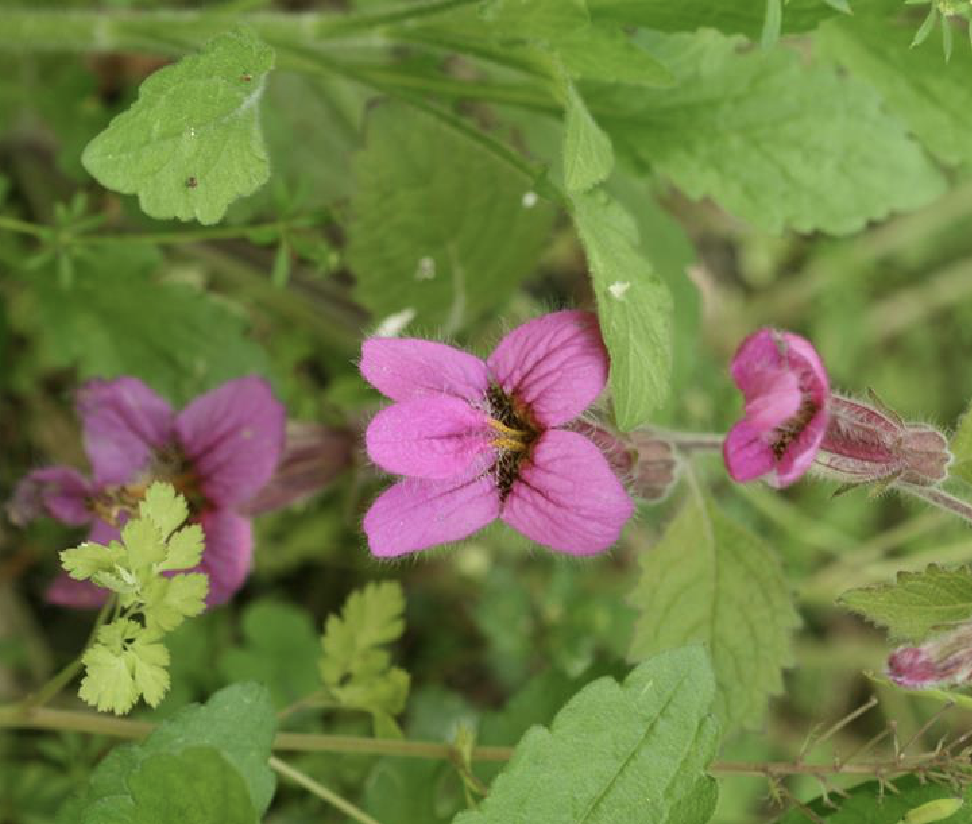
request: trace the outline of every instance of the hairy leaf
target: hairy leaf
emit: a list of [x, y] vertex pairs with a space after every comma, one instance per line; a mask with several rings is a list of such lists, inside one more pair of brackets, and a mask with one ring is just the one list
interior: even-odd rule
[[717, 683], [715, 713], [726, 730], [761, 724], [768, 697], [782, 691], [781, 669], [791, 662], [791, 634], [798, 621], [778, 560], [768, 546], [723, 514], [710, 499], [685, 505], [658, 544], [642, 552], [640, 579], [630, 601], [640, 610], [632, 640], [630, 656], [635, 661], [688, 643], [701, 642], [709, 649]]
[[143, 212], [154, 218], [196, 219], [205, 224], [218, 223], [231, 202], [256, 190], [269, 178], [269, 164], [259, 124], [259, 105], [268, 73], [273, 66], [274, 52], [246, 30], [218, 35], [199, 53], [159, 70], [141, 85], [137, 102], [127, 111], [116, 117], [105, 130], [88, 145], [81, 158], [86, 169], [104, 186], [126, 194], [137, 194]]
[[826, 66], [808, 66], [796, 52], [783, 48], [737, 53], [730, 43], [712, 31], [694, 36], [669, 36], [666, 49], [680, 61], [680, 82], [674, 89], [661, 91], [616, 89], [603, 95], [605, 113], [596, 117], [611, 137], [616, 153], [639, 165], [655, 169], [693, 198], [710, 197], [731, 213], [773, 233], [789, 228], [804, 232], [821, 230], [841, 235], [861, 229], [867, 221], [926, 205], [943, 191], [943, 178], [897, 120], [883, 111], [881, 98], [873, 89]]
[[199, 746], [187, 748], [177, 754], [161, 753], [148, 757], [131, 773], [126, 782], [130, 795], [110, 796], [93, 805], [84, 819], [84, 824], [255, 824], [257, 817], [245, 782], [238, 771], [214, 747]]
[[972, 90], [966, 80], [972, 70], [972, 50], [958, 48], [949, 63], [944, 65], [938, 44], [927, 44], [920, 48], [908, 48], [914, 32], [909, 27], [893, 26], [883, 22], [852, 17], [835, 21], [822, 29], [819, 40], [824, 50], [856, 75], [869, 81], [885, 99], [887, 107], [905, 123], [926, 147], [944, 162], [952, 164], [972, 163], [972, 145], [968, 139], [972, 124]]
[[951, 475], [958, 477], [968, 483], [972, 484], [972, 405], [962, 417], [957, 429], [950, 440], [949, 448], [955, 460], [949, 469]]
[[639, 245], [638, 229], [629, 213], [602, 191], [573, 195], [572, 202], [574, 222], [587, 256], [595, 292], [602, 335], [611, 357], [610, 382], [618, 426], [626, 431], [644, 423], [650, 412], [664, 401], [669, 389], [672, 353], [671, 328], [672, 302], [668, 289]]
[[949, 570], [933, 564], [920, 572], [899, 572], [895, 583], [851, 590], [843, 594], [839, 600], [840, 604], [862, 615], [873, 623], [887, 628], [893, 640], [920, 641], [937, 629], [946, 629], [955, 624], [972, 619], [972, 569], [965, 567]]
[[606, 179], [615, 163], [610, 140], [592, 117], [583, 99], [572, 82], [565, 81], [566, 105], [564, 143], [563, 147], [564, 181], [568, 191], [584, 192]]
[[578, 692], [559, 712], [548, 729], [534, 726], [520, 742], [511, 761], [495, 781], [478, 810], [459, 814], [454, 824], [584, 824], [649, 821], [653, 824], [704, 824], [712, 814], [717, 794], [715, 782], [704, 773], [717, 744], [717, 727], [709, 714], [715, 692], [712, 673], [702, 648], [696, 647], [666, 652], [636, 667], [622, 685], [610, 678], [599, 679]]
[[452, 333], [503, 304], [519, 283], [536, 266], [554, 216], [551, 207], [537, 197], [532, 180], [467, 137], [435, 119], [402, 104], [384, 103], [370, 113], [366, 148], [355, 158], [354, 171], [359, 188], [352, 202], [348, 260], [357, 280], [357, 297], [379, 320], [404, 313], [416, 327]]

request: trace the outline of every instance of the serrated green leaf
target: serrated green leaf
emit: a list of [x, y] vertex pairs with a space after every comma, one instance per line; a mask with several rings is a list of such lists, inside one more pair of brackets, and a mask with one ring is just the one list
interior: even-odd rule
[[83, 654], [82, 659], [86, 673], [80, 684], [79, 698], [101, 711], [122, 714], [127, 713], [138, 699], [139, 691], [135, 684], [125, 653], [113, 651], [103, 644], [94, 644]]
[[127, 779], [128, 795], [111, 796], [91, 806], [84, 819], [84, 824], [256, 824], [257, 818], [245, 782], [238, 771], [214, 747], [189, 747], [177, 754], [161, 753], [147, 757]]
[[187, 573], [169, 577], [156, 577], [144, 590], [145, 609], [147, 625], [151, 628], [167, 632], [173, 630], [182, 623], [185, 618], [200, 615], [205, 608], [205, 599], [209, 589], [208, 575], [202, 573]]
[[571, 77], [651, 87], [663, 87], [671, 84], [673, 78], [667, 68], [644, 48], [633, 42], [616, 24], [593, 24], [585, 0], [492, 0], [487, 4], [485, 15], [499, 41], [524, 42], [538, 47], [541, 54], [552, 55]]
[[[661, 31], [673, 32], [692, 31], [701, 28], [714, 28], [730, 34], [743, 34], [755, 40], [760, 36], [766, 13], [766, 0], [681, 0], [676, 3], [665, 0], [587, 0], [592, 16], [595, 20], [611, 21], [625, 25], [637, 25]], [[839, 13], [846, 13], [846, 0], [788, 0], [781, 29], [785, 34], [809, 31]], [[855, 15], [879, 14], [900, 8], [900, 0], [856, 0], [852, 8]]]
[[153, 521], [145, 517], [138, 517], [127, 522], [122, 529], [121, 534], [122, 542], [126, 549], [128, 565], [131, 571], [138, 573], [145, 572], [149, 575], [153, 574], [152, 568], [163, 560], [166, 554], [165, 538]]
[[85, 542], [77, 547], [62, 551], [60, 557], [63, 568], [76, 580], [87, 580], [99, 572], [113, 570], [125, 557], [125, 550], [118, 542], [112, 541], [107, 547], [91, 542]]
[[617, 424], [622, 430], [627, 431], [645, 422], [649, 414], [663, 402], [668, 395], [672, 355], [671, 326], [672, 304], [670, 293], [639, 245], [638, 230], [629, 213], [618, 203], [599, 191], [572, 196], [574, 223], [586, 253], [592, 277], [602, 335], [611, 357], [610, 382]]
[[188, 749], [202, 746], [215, 748], [235, 769], [244, 780], [254, 809], [261, 815], [268, 807], [275, 788], [274, 772], [267, 765], [276, 728], [276, 717], [267, 690], [255, 683], [232, 685], [214, 694], [205, 705], [190, 705], [166, 720], [141, 743], [114, 748], [91, 774], [87, 787], [72, 801], [68, 817], [59, 820], [59, 824], [86, 824], [86, 816], [106, 798], [130, 795], [128, 780], [146, 759], [161, 754], [179, 755]]
[[598, 822], [650, 821], [654, 824], [704, 824], [713, 812], [717, 794], [715, 782], [704, 773], [717, 745], [717, 726], [709, 714], [714, 696], [713, 676], [703, 649], [694, 647], [664, 653], [634, 669], [622, 686], [610, 678], [599, 679], [578, 692], [559, 712], [549, 728], [533, 727], [519, 743], [511, 761], [495, 781], [478, 810], [460, 813], [454, 824], [594, 824]]
[[[908, 775], [894, 781], [895, 792], [887, 792], [885, 787], [875, 781], [863, 783], [850, 790], [846, 796], [835, 801], [833, 796], [817, 798], [807, 805], [820, 821], [837, 824], [972, 824], [972, 789], [957, 793], [952, 787], [927, 781], [920, 781], [918, 777]], [[809, 820], [805, 811], [796, 808], [779, 820], [778, 824], [804, 824]]]
[[247, 606], [242, 614], [241, 627], [244, 643], [240, 646], [226, 650], [219, 662], [220, 671], [229, 679], [234, 681], [251, 680], [260, 682], [269, 688], [277, 706], [282, 708], [312, 693], [319, 688], [320, 680], [316, 664], [320, 650], [320, 640], [306, 612], [288, 604], [265, 600], [260, 600]]
[[182, 284], [163, 281], [155, 277], [162, 260], [150, 244], [91, 244], [92, 257], [78, 265], [73, 287], [65, 290], [52, 277], [33, 278], [17, 306], [18, 324], [38, 342], [40, 361], [48, 368], [77, 367], [80, 379], [137, 375], [177, 406], [227, 380], [249, 374], [269, 374], [267, 353], [245, 334], [246, 320], [207, 292]]
[[817, 41], [824, 54], [831, 56], [856, 75], [871, 83], [884, 98], [887, 108], [901, 119], [926, 147], [946, 164], [972, 164], [972, 147], [967, 137], [972, 129], [972, 90], [966, 80], [972, 71], [972, 51], [964, 49], [957, 50], [949, 66], [943, 66], [941, 54], [937, 47], [909, 48], [910, 32], [904, 28], [879, 21], [849, 17], [834, 21], [822, 29]]
[[859, 230], [869, 221], [928, 204], [945, 190], [943, 178], [899, 122], [883, 110], [881, 98], [873, 89], [824, 65], [807, 65], [796, 52], [783, 48], [736, 53], [731, 43], [712, 31], [693, 36], [675, 35], [666, 38], [666, 52], [681, 59], [679, 85], [666, 91], [614, 89], [601, 96], [606, 112], [597, 118], [612, 140], [616, 155], [665, 176], [692, 198], [710, 197], [727, 211], [765, 231], [777, 233], [786, 228], [843, 234]]
[[164, 645], [148, 641], [143, 638], [135, 638], [126, 653], [127, 662], [135, 685], [148, 705], [156, 707], [162, 699], [169, 686], [169, 676], [166, 669], [169, 664], [169, 653]]
[[167, 551], [164, 559], [157, 567], [157, 571], [176, 571], [194, 568], [200, 563], [204, 547], [204, 534], [201, 526], [197, 524], [191, 524], [172, 534], [167, 543]]
[[139, 505], [139, 518], [151, 521], [164, 538], [167, 538], [187, 520], [189, 513], [188, 505], [184, 497], [178, 494], [171, 484], [160, 482], [154, 482], [147, 491], [145, 498]]
[[839, 604], [862, 615], [873, 623], [887, 628], [892, 639], [906, 641], [921, 641], [933, 632], [972, 619], [972, 569], [966, 567], [950, 570], [931, 564], [922, 572], [899, 572], [895, 583], [851, 590], [840, 596]]
[[142, 84], [136, 104], [120, 115], [84, 149], [82, 164], [102, 185], [125, 194], [137, 194], [142, 211], [154, 218], [196, 219], [207, 225], [220, 221], [231, 201], [253, 192], [269, 179], [269, 164], [259, 124], [259, 102], [275, 57], [272, 49], [247, 30], [221, 34], [209, 42], [198, 55], [188, 56], [174, 65], [160, 69]]
[[637, 660], [689, 643], [703, 643], [709, 649], [717, 686], [715, 713], [725, 731], [761, 724], [769, 697], [782, 691], [782, 668], [791, 662], [791, 634], [799, 622], [777, 557], [762, 541], [727, 517], [709, 498], [702, 503], [689, 502], [670, 525], [660, 543], [642, 552], [639, 583], [629, 599], [641, 611], [635, 625], [629, 658]]
[[366, 148], [355, 158], [354, 171], [359, 190], [353, 200], [347, 259], [357, 278], [356, 297], [379, 319], [410, 311], [414, 325], [453, 332], [502, 305], [537, 264], [553, 220], [553, 209], [535, 195], [533, 180], [486, 151], [483, 147], [433, 118], [402, 104], [387, 102], [374, 109], [369, 116]]
[[572, 82], [565, 80], [565, 130], [563, 150], [564, 182], [567, 189], [573, 192], [584, 192], [605, 180], [609, 175], [614, 164], [614, 157], [610, 139], [600, 128], [588, 110], [583, 99]]
[[383, 646], [398, 639], [404, 630], [404, 596], [400, 585], [395, 581], [370, 584], [349, 596], [340, 615], [329, 615], [321, 642], [322, 654], [319, 661], [320, 675], [332, 698], [344, 706], [366, 710], [385, 715], [394, 715], [403, 711], [408, 692], [409, 678], [407, 673], [390, 665], [390, 655]]

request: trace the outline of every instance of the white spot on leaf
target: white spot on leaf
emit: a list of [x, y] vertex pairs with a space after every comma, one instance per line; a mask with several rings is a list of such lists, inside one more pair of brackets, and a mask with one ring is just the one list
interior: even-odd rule
[[397, 337], [404, 329], [416, 316], [416, 312], [414, 308], [407, 308], [383, 319], [378, 325], [374, 332], [374, 336], [379, 337]]
[[626, 282], [616, 281], [609, 286], [608, 289], [610, 293], [615, 299], [622, 300], [630, 287], [630, 282]]
[[430, 280], [434, 278], [436, 274], [436, 269], [435, 260], [429, 256], [425, 256], [419, 260], [414, 277], [417, 280]]
[[526, 209], [531, 209], [538, 203], [538, 196], [536, 192], [528, 191], [522, 196], [522, 206]]

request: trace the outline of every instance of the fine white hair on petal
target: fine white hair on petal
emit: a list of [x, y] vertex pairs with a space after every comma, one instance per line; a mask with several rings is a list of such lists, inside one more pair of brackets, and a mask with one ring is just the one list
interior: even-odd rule
[[388, 316], [381, 321], [374, 331], [373, 337], [397, 337], [416, 316], [416, 309], [409, 307], [401, 311]]

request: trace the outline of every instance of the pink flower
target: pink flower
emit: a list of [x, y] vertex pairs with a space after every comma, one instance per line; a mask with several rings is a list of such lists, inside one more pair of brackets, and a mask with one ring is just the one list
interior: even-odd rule
[[536, 542], [571, 555], [595, 554], [613, 545], [634, 507], [604, 456], [590, 439], [561, 427], [580, 415], [601, 394], [607, 380], [609, 361], [593, 314], [566, 310], [540, 317], [511, 331], [486, 361], [444, 344], [418, 339], [370, 338], [364, 342], [360, 367], [365, 379], [396, 403], [379, 412], [366, 430], [368, 456], [381, 468], [406, 477], [379, 496], [367, 513], [363, 524], [374, 556], [393, 557], [466, 537], [498, 518]]
[[745, 417], [733, 426], [725, 440], [723, 450], [726, 465], [732, 479], [742, 482], [768, 476], [769, 482], [780, 487], [792, 484], [810, 469], [828, 426], [829, 383], [827, 373], [817, 353], [808, 341], [796, 334], [763, 328], [741, 343], [732, 361], [731, 376], [746, 398]]
[[[168, 481], [188, 499], [193, 518], [204, 527], [206, 546], [200, 569], [209, 575], [209, 604], [223, 603], [242, 585], [251, 566], [253, 542], [250, 520], [238, 511], [271, 479], [283, 449], [285, 412], [264, 380], [252, 376], [230, 381], [194, 400], [179, 413], [137, 378], [123, 377], [113, 380], [88, 382], [78, 394], [77, 407], [82, 424], [84, 445], [92, 468], [92, 480], [67, 467], [51, 467], [33, 471], [19, 483], [9, 507], [12, 520], [22, 523], [44, 513], [71, 525], [92, 524], [89, 540], [104, 543], [119, 537], [117, 527], [154, 480]], [[62, 572], [45, 593], [49, 601], [68, 606], [97, 606], [104, 601], [105, 591], [87, 582], [75, 581]]]

